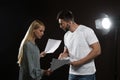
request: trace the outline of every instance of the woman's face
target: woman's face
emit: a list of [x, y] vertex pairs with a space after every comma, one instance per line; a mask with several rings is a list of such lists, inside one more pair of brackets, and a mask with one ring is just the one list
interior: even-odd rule
[[41, 25], [39, 28], [34, 30], [34, 34], [36, 38], [41, 39], [42, 36], [44, 35], [45, 27]]

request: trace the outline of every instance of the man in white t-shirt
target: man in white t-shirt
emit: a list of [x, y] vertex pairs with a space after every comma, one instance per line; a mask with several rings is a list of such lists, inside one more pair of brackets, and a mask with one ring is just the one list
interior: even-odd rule
[[96, 70], [94, 60], [99, 54], [100, 56], [101, 50], [100, 44], [94, 32], [91, 28], [84, 26], [86, 25], [80, 25], [82, 24], [78, 25], [74, 20], [74, 17], [71, 11], [67, 10], [63, 10], [59, 12], [57, 16], [57, 19], [60, 25], [60, 29], [61, 28], [65, 31], [66, 31], [65, 35], [64, 36], [64, 43], [65, 45], [63, 53], [60, 54], [58, 58], [58, 59], [62, 59], [66, 57], [69, 57], [70, 61], [69, 78], [69, 80], [96, 80], [95, 78], [95, 74]]

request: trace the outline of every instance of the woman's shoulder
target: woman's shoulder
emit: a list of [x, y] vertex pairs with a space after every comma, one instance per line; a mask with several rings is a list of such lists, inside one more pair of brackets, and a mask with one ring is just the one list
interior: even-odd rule
[[25, 42], [24, 46], [27, 47], [32, 47], [33, 45], [31, 41], [26, 41], [28, 42]]
[[27, 43], [26, 41], [24, 45], [31, 45], [31, 41], [27, 41]]

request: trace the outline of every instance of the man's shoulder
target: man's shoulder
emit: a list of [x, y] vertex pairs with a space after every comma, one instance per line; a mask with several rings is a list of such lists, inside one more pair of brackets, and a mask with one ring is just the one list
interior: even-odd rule
[[85, 25], [79, 25], [80, 29], [82, 30], [89, 31], [94, 30], [92, 28]]

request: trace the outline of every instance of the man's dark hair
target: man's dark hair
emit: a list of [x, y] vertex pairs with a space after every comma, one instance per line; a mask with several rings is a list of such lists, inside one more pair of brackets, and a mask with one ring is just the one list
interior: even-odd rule
[[61, 11], [57, 14], [57, 20], [60, 19], [62, 19], [66, 21], [74, 21], [74, 17], [71, 11], [70, 11], [66, 9]]

